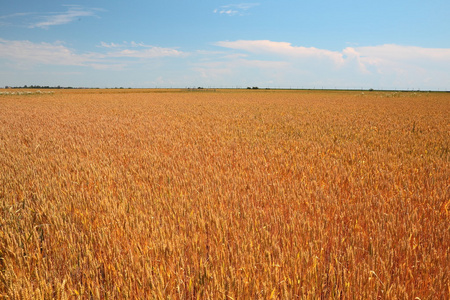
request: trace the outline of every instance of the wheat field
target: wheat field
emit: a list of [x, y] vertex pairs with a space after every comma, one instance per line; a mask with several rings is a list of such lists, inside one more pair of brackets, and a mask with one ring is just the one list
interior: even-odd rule
[[450, 167], [449, 163], [450, 93], [398, 92], [231, 90], [201, 91], [169, 90], [56, 90], [51, 93], [0, 94], [0, 299], [450, 299]]

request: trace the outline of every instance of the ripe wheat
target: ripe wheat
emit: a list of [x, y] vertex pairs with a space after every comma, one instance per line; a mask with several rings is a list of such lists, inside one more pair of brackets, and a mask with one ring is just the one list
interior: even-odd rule
[[251, 298], [310, 299], [356, 298], [361, 299], [448, 299], [450, 262], [449, 127], [450, 95], [442, 93], [412, 93], [272, 91], [223, 91], [196, 93], [180, 91], [116, 90], [58, 90], [52, 94], [0, 95], [0, 297], [11, 299], [124, 298], [149, 299], [247, 299]]

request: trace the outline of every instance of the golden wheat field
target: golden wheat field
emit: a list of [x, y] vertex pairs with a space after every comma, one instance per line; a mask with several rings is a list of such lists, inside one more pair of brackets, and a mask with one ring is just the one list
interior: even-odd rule
[[56, 90], [51, 93], [0, 94], [0, 299], [449, 299], [450, 247], [450, 93], [317, 91], [223, 90], [197, 92], [181, 90]]

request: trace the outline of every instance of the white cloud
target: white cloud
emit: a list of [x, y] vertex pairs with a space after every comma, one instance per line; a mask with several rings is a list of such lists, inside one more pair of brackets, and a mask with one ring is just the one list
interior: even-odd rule
[[[244, 65], [243, 60], [253, 61], [257, 58], [264, 61], [271, 61], [275, 58], [279, 61], [285, 62], [285, 64], [272, 65], [274, 72], [290, 74], [284, 77], [285, 83], [293, 78], [303, 83], [308, 82], [316, 84], [322, 83], [329, 86], [354, 87], [402, 88], [415, 87], [431, 88], [447, 86], [450, 80], [450, 49], [427, 48], [397, 45], [384, 45], [365, 47], [348, 47], [340, 51], [334, 51], [309, 47], [294, 46], [290, 43], [265, 40], [239, 40], [237, 41], [220, 41], [214, 45], [235, 50], [234, 55], [238, 55], [244, 53], [248, 55], [248, 59], [240, 59], [240, 65]], [[230, 64], [234, 69], [240, 66]]]
[[21, 20], [33, 18], [32, 17], [32, 16], [37, 14], [28, 12], [26, 12], [28, 13], [17, 13], [6, 15], [0, 16], [0, 26], [14, 26], [17, 21], [18, 20], [23, 19]]
[[[26, 65], [30, 66], [35, 64], [50, 65], [81, 66], [88, 66], [95, 67], [96, 69], [120, 66], [123, 67], [127, 63], [122, 59], [120, 62], [116, 59], [121, 58], [151, 59], [163, 57], [174, 57], [186, 55], [184, 52], [171, 48], [156, 47], [138, 44], [134, 42], [130, 43], [132, 49], [125, 49], [105, 53], [99, 52], [78, 53], [59, 42], [51, 43], [34, 43], [29, 41], [5, 40], [0, 38], [0, 59], [3, 58], [21, 65]], [[110, 48], [123, 47], [112, 43], [108, 44], [102, 42], [104, 47]], [[137, 47], [143, 47], [141, 50]]]
[[235, 59], [227, 59], [225, 56], [225, 60], [217, 61], [203, 62], [195, 64], [192, 69], [194, 73], [191, 77], [198, 82], [206, 86], [233, 87], [242, 87], [259, 85], [257, 86], [270, 86], [273, 81], [279, 82], [284, 80], [286, 74], [285, 70], [289, 68], [289, 64], [282, 61], [275, 61], [253, 60], [237, 58]]
[[319, 58], [326, 58], [331, 60], [338, 65], [343, 64], [343, 57], [342, 53], [338, 52], [310, 47], [296, 47], [291, 45], [291, 43], [283, 42], [277, 42], [266, 40], [240, 40], [236, 41], [221, 41], [216, 43], [215, 45], [227, 48], [246, 51], [257, 54], [272, 54], [294, 58], [308, 58], [312, 57]]
[[139, 58], [149, 58], [168, 57], [181, 56], [185, 55], [184, 53], [175, 49], [170, 48], [152, 47], [148, 49], [138, 50], [126, 49], [121, 51], [111, 52], [106, 55], [109, 57], [118, 57]]
[[360, 71], [364, 73], [370, 73], [370, 69], [375, 73], [387, 76], [397, 75], [397, 77], [412, 78], [422, 79], [427, 76], [445, 78], [450, 76], [448, 71], [450, 68], [450, 49], [434, 48], [427, 48], [411, 46], [404, 46], [392, 44], [363, 47], [348, 47], [343, 50], [343, 54], [346, 55], [345, 61], [347, 65], [352, 61], [356, 61]]
[[171, 57], [183, 56], [188, 55], [181, 51], [171, 48], [158, 47], [141, 43], [137, 43], [133, 41], [129, 42], [124, 42], [120, 44], [112, 43], [106, 43], [102, 41], [98, 47], [108, 48], [111, 49], [118, 48], [124, 50], [113, 51], [106, 54], [107, 57], [112, 57], [145, 58]]
[[360, 56], [360, 53], [355, 50], [355, 49], [351, 47], [348, 47], [344, 49], [342, 53], [346, 59], [347, 64], [349, 64], [353, 61], [356, 65], [359, 70], [363, 73], [370, 73], [367, 69]]
[[99, 9], [90, 8], [86, 8], [78, 5], [68, 5], [66, 12], [57, 12], [44, 14], [39, 16], [38, 18], [43, 20], [41, 21], [35, 22], [28, 27], [31, 28], [42, 28], [46, 29], [51, 26], [61, 25], [70, 23], [79, 19], [82, 17], [92, 17], [96, 16], [96, 11], [99, 11]]
[[84, 65], [93, 59], [93, 55], [89, 54], [80, 55], [76, 54], [71, 50], [59, 42], [53, 43], [35, 43], [28, 41], [18, 41], [16, 40], [12, 41], [0, 39], [0, 58], [4, 58], [21, 63], [34, 64], [66, 65]]
[[93, 63], [89, 66], [96, 70], [110, 70], [115, 71], [124, 70], [127, 66], [127, 64], [123, 63], [107, 63], [109, 64], [103, 63]]
[[109, 48], [119, 48], [138, 47], [152, 47], [154, 46], [146, 45], [143, 43], [137, 43], [133, 41], [129, 42], [124, 41], [124, 42], [119, 44], [111, 42], [112, 43], [107, 43], [102, 41], [98, 47]]
[[357, 47], [355, 48], [362, 56], [367, 57], [374, 57], [381, 58], [386, 60], [399, 61], [409, 61], [417, 59], [420, 60], [424, 59], [434, 61], [445, 61], [450, 62], [450, 49], [430, 48], [426, 48], [411, 46], [404, 46], [392, 44], [385, 44], [385, 45], [366, 47]]
[[34, 14], [32, 13], [16, 13], [12, 14], [0, 16], [0, 19], [5, 19], [18, 17], [27, 16], [31, 14]]
[[237, 16], [235, 15], [243, 16], [250, 9], [259, 5], [261, 5], [258, 3], [242, 3], [238, 4], [233, 4], [225, 5], [213, 10], [213, 13], [224, 14], [222, 15]]
[[[174, 48], [170, 48], [158, 47], [151, 45], [147, 45], [142, 42], [138, 43], [134, 41], [128, 42], [125, 41], [119, 44], [111, 42], [112, 43], [107, 43], [102, 41], [97, 47], [104, 48], [115, 49], [124, 49], [119, 51], [109, 52], [107, 56], [114, 57], [126, 57], [145, 58], [149, 58], [169, 56], [182, 56], [187, 54]], [[136, 50], [136, 48], [144, 48], [142, 49]]]
[[319, 60], [327, 59], [331, 61], [338, 67], [343, 67], [352, 62], [356, 62], [360, 70], [366, 74], [369, 66], [382, 68], [389, 65], [404, 66], [404, 67], [411, 66], [443, 64], [450, 64], [450, 49], [426, 48], [409, 46], [393, 45], [395, 44], [365, 47], [348, 47], [340, 51], [334, 51], [309, 47], [294, 46], [290, 43], [284, 42], [277, 42], [266, 40], [239, 40], [237, 41], [218, 41], [215, 45], [226, 48], [245, 51], [254, 54], [258, 54], [275, 55], [279, 57], [283, 57], [286, 61], [294, 61], [298, 58], [305, 58]]
[[[161, 76], [172, 86], [196, 85], [201, 86], [230, 86], [291, 87], [393, 88], [450, 89], [450, 49], [429, 48], [395, 45], [384, 45], [363, 47], [355, 46], [336, 51], [311, 47], [294, 46], [290, 43], [265, 40], [256, 40], [220, 41], [213, 45], [220, 46], [215, 49], [199, 50], [187, 53], [177, 48], [159, 47], [138, 42], [100, 42], [94, 52], [82, 52], [70, 48], [62, 42], [46, 43], [36, 43], [24, 40], [6, 40], [0, 38], [0, 68], [10, 70], [20, 80], [42, 72], [52, 73], [52, 66], [64, 66], [64, 71], [81, 71], [87, 76], [94, 70], [120, 70], [120, 73], [104, 72], [104, 76], [116, 76], [114, 83], [123, 80], [139, 80], [145, 73], [146, 78]], [[88, 68], [89, 72], [71, 66]], [[11, 76], [1, 75], [7, 80]], [[75, 82], [70, 85], [80, 85]], [[176, 61], [169, 60], [176, 57]]]
[[120, 44], [110, 43], [106, 43], [102, 41], [99, 46], [96, 47], [111, 48], [117, 48], [124, 47], [124, 46]]
[[276, 61], [256, 60], [252, 60], [240, 59], [236, 61], [239, 65], [256, 68], [261, 69], [266, 69], [273, 70], [283, 68], [289, 66], [289, 63], [282, 61]]
[[84, 17], [98, 17], [96, 13], [104, 9], [84, 7], [79, 5], [62, 5], [67, 8], [65, 11], [57, 12], [48, 12], [44, 13], [38, 12], [23, 12], [0, 16], [0, 26], [15, 26], [33, 28], [38, 28], [47, 29], [51, 26], [62, 25], [76, 21]]
[[0, 16], [0, 20], [12, 19], [14, 18], [23, 17], [27, 17], [34, 14], [35, 13], [31, 13], [27, 12], [29, 13], [17, 13], [6, 15]]

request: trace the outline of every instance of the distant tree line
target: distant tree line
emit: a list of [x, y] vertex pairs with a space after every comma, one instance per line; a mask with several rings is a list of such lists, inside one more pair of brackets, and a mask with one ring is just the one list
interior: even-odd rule
[[73, 89], [73, 87], [64, 87], [57, 85], [59, 86], [50, 86], [32, 85], [26, 85], [22, 86], [17, 86], [13, 87], [11, 86], [7, 86], [4, 88], [19, 89]]
[[[59, 86], [50, 86], [32, 85], [26, 85], [22, 86], [5, 86], [5, 89], [101, 89], [98, 87], [74, 87], [68, 86], [66, 87], [58, 85]], [[124, 87], [115, 87], [113, 88], [106, 88], [109, 89], [124, 89]], [[128, 87], [128, 89], [131, 89], [131, 87]]]
[[26, 85], [22, 86], [5, 86], [6, 89], [99, 89], [98, 87], [94, 88], [78, 87], [74, 87], [68, 86], [66, 87], [58, 85], [59, 86], [50, 86], [32, 85]]

